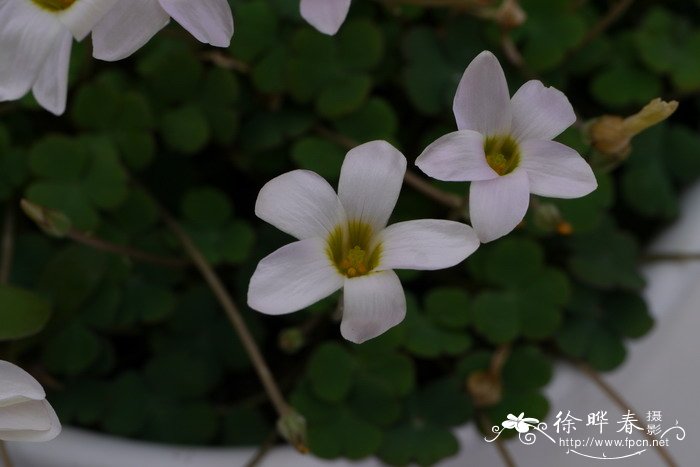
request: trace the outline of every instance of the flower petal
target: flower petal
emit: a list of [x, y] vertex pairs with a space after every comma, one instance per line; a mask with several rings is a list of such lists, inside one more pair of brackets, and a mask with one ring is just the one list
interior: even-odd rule
[[450, 133], [438, 139], [426, 148], [420, 156], [416, 159], [415, 163], [424, 173], [433, 178], [445, 181], [463, 181], [484, 180], [495, 179], [498, 175], [487, 163], [484, 151], [484, 138], [482, 134], [471, 130], [463, 130]]
[[519, 422], [512, 420], [507, 420], [502, 422], [502, 426], [507, 429], [512, 429], [516, 427], [516, 424]]
[[40, 72], [38, 77], [33, 87], [33, 93], [38, 103], [43, 107], [56, 115], [61, 115], [64, 113], [66, 106], [68, 83], [68, 75], [73, 38], [67, 30], [60, 34], [55, 45], [55, 49], [50, 53]]
[[510, 131], [511, 117], [511, 110], [510, 97], [504, 73], [496, 57], [490, 51], [483, 51], [469, 65], [465, 71], [461, 80], [454, 99], [453, 108], [458, 128], [462, 130], [473, 130], [488, 136], [498, 134], [506, 134]]
[[328, 296], [343, 286], [343, 278], [334, 267], [325, 251], [326, 247], [325, 239], [311, 238], [292, 243], [281, 248], [261, 260], [250, 281], [248, 293], [248, 303], [251, 308], [266, 314], [275, 315], [291, 313], [302, 309]]
[[525, 433], [529, 432], [530, 426], [522, 421], [518, 421], [520, 422], [517, 422], [515, 427], [518, 432], [521, 433]]
[[62, 24], [71, 31], [76, 40], [80, 41], [84, 39], [101, 19], [105, 16], [112, 7], [123, 0], [80, 0], [73, 3], [72, 6], [56, 15]]
[[532, 80], [522, 85], [513, 97], [511, 102], [513, 115], [512, 120], [511, 134], [519, 141], [530, 139], [552, 140], [576, 121], [575, 113], [567, 97], [560, 91], [552, 87], [545, 87], [540, 81]]
[[359, 344], [380, 335], [403, 321], [406, 311], [406, 301], [403, 289], [398, 277], [395, 272], [388, 270], [345, 280], [344, 295], [344, 307], [340, 333], [348, 340]]
[[335, 35], [346, 18], [351, 4], [351, 0], [301, 0], [300, 7], [301, 14], [304, 19], [322, 33], [329, 35]]
[[300, 239], [315, 237], [321, 237], [326, 238], [345, 218], [344, 210], [336, 193], [326, 180], [314, 172], [303, 170], [296, 170], [277, 177], [267, 183], [261, 190], [256, 201], [255, 212], [257, 216], [281, 230]]
[[40, 70], [64, 29], [60, 22], [56, 20], [55, 16], [41, 10], [32, 3], [21, 0], [8, 0], [0, 3], [0, 37], [0, 95], [0, 101], [18, 99], [27, 93], [33, 85]]
[[589, 164], [573, 149], [558, 142], [538, 140], [528, 140], [521, 144], [522, 159], [520, 167], [527, 172], [531, 192], [541, 196], [561, 198], [577, 198], [588, 194], [597, 188], [597, 181]]
[[45, 392], [41, 385], [27, 372], [14, 364], [0, 360], [0, 406], [10, 404], [14, 401], [35, 400], [40, 400], [45, 398]]
[[227, 0], [160, 0], [161, 5], [166, 12], [201, 42], [220, 47], [228, 47], [232, 38], [234, 27], [230, 6]]
[[385, 227], [398, 199], [406, 169], [406, 159], [396, 148], [384, 141], [375, 141], [360, 145], [348, 152], [343, 164], [340, 176], [338, 194], [346, 213], [348, 220], [355, 220], [367, 223], [373, 227], [375, 232], [379, 232]]
[[474, 228], [481, 242], [486, 243], [501, 237], [512, 231], [523, 220], [529, 205], [529, 192], [528, 173], [523, 170], [517, 169], [509, 174], [492, 180], [471, 182], [470, 191], [470, 217]]
[[55, 438], [61, 431], [61, 425], [55, 412], [49, 403], [44, 399], [39, 401], [31, 401], [6, 407], [0, 407], [0, 440], [11, 441], [39, 442], [48, 441]]
[[429, 220], [417, 220], [397, 223], [389, 226], [378, 236], [381, 244], [380, 270], [392, 269], [436, 270], [451, 267], [461, 262], [474, 252], [479, 246], [479, 241], [473, 229], [465, 224], [452, 221], [427, 219]]
[[169, 23], [170, 18], [157, 0], [121, 0], [109, 11], [95, 27], [92, 32], [93, 56], [98, 59], [108, 61], [116, 61], [126, 58], [141, 48], [159, 31]]

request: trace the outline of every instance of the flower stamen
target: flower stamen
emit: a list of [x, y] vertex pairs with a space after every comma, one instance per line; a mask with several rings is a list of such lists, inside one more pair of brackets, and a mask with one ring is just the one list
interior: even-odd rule
[[515, 140], [511, 136], [491, 136], [486, 138], [484, 142], [484, 149], [487, 162], [492, 169], [500, 176], [506, 175], [510, 173], [518, 167], [520, 160], [520, 153], [519, 148]]
[[332, 232], [327, 241], [327, 252], [329, 257], [341, 274], [349, 278], [359, 277], [370, 273], [378, 264], [381, 251], [381, 245], [372, 245], [372, 230], [369, 225], [355, 221], [349, 222], [345, 230], [341, 225]]
[[40, 7], [47, 10], [54, 12], [66, 10], [74, 4], [76, 0], [31, 0]]

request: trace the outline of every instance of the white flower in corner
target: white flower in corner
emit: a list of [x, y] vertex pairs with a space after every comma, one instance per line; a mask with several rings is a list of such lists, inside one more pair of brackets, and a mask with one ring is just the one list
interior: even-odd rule
[[335, 35], [346, 19], [352, 0], [301, 0], [300, 5], [300, 11], [303, 18], [318, 30], [323, 33], [329, 35]]
[[68, 82], [68, 71], [73, 38], [80, 41], [88, 35], [91, 29], [116, 0], [0, 0], [0, 101], [17, 100], [31, 90], [39, 104], [53, 113], [59, 115], [65, 111]]
[[496, 57], [487, 50], [478, 55], [467, 68], [459, 85], [454, 101], [454, 111], [459, 131], [444, 136], [430, 145], [416, 161], [416, 165], [429, 176], [444, 181], [470, 181], [469, 205], [471, 222], [482, 243], [492, 241], [512, 231], [523, 220], [529, 205], [530, 193], [542, 196], [560, 198], [577, 198], [592, 192], [598, 185], [589, 165], [575, 150], [552, 140], [577, 120], [571, 105], [563, 93], [534, 80], [527, 82], [510, 98], [504, 73]]
[[118, 0], [118, 2], [96, 26], [92, 33], [94, 57], [105, 61], [115, 61], [128, 57], [143, 46], [159, 31], [169, 23], [171, 17], [175, 20], [201, 42], [220, 47], [228, 47], [232, 38], [234, 27], [230, 6], [227, 0]]
[[418, 220], [386, 225], [398, 198], [406, 168], [406, 158], [388, 142], [376, 141], [356, 147], [347, 154], [341, 170], [338, 193], [318, 174], [303, 170], [292, 171], [270, 181], [261, 190], [256, 203], [256, 214], [262, 219], [299, 239], [261, 260], [251, 280], [248, 293], [248, 304], [262, 313], [277, 315], [298, 311], [344, 288], [341, 333], [346, 339], [359, 343], [375, 337], [403, 321], [406, 310], [405, 294], [394, 269], [436, 270], [453, 266], [461, 262], [477, 249], [479, 243], [472, 229], [461, 223], [443, 220]]
[[61, 425], [53, 409], [45, 398], [45, 392], [39, 383], [25, 371], [11, 363], [0, 360], [0, 440], [13, 441], [47, 441], [56, 437], [61, 432]]

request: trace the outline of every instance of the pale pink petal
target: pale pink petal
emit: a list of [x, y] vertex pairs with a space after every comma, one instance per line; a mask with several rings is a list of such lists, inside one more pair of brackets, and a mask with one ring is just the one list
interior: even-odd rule
[[499, 175], [487, 164], [484, 149], [484, 136], [480, 133], [470, 130], [463, 130], [450, 133], [438, 139], [426, 148], [416, 160], [416, 165], [427, 175], [438, 180], [449, 181], [462, 181], [485, 180], [493, 179]]
[[93, 56], [98, 59], [108, 61], [116, 61], [126, 58], [141, 48], [159, 31], [169, 23], [170, 18], [157, 0], [120, 0], [95, 27], [92, 32]]
[[341, 334], [348, 340], [358, 344], [378, 336], [400, 323], [404, 319], [406, 311], [406, 301], [403, 288], [395, 272], [390, 271], [374, 272], [367, 275], [345, 280], [343, 316], [341, 326]]
[[229, 47], [234, 28], [230, 6], [227, 0], [160, 0], [161, 5], [166, 12], [201, 42], [210, 44], [219, 47]]
[[40, 400], [45, 398], [45, 392], [41, 385], [27, 372], [14, 364], [0, 360], [0, 406], [8, 405], [14, 402], [28, 400]]
[[0, 101], [19, 99], [31, 89], [39, 73], [47, 58], [65, 31], [64, 26], [52, 15], [41, 10], [31, 2], [23, 0], [6, 0], [0, 2], [0, 60]]
[[69, 31], [66, 30], [61, 33], [57, 39], [54, 50], [50, 53], [40, 72], [38, 77], [33, 86], [33, 93], [38, 103], [43, 107], [56, 115], [60, 115], [64, 113], [66, 106], [68, 83], [68, 75], [73, 38]]
[[471, 182], [470, 191], [470, 218], [473, 226], [481, 242], [486, 243], [501, 237], [512, 231], [523, 220], [529, 205], [529, 188], [528, 175], [525, 170], [517, 169], [509, 174], [492, 180]]
[[300, 239], [315, 237], [321, 237], [325, 238], [338, 226], [344, 223], [345, 215], [339, 199], [335, 192], [325, 179], [313, 172], [304, 170], [296, 170], [277, 177], [266, 184], [261, 190], [258, 196], [255, 208], [255, 212], [257, 216], [281, 230]]
[[328, 296], [343, 286], [343, 278], [332, 263], [326, 251], [327, 246], [325, 240], [317, 238], [311, 238], [292, 243], [281, 248], [261, 260], [250, 281], [248, 293], [248, 303], [250, 307], [265, 314], [276, 315], [291, 313], [302, 309]]
[[329, 35], [335, 35], [346, 18], [351, 4], [351, 0], [301, 0], [300, 7], [300, 11], [303, 18], [318, 30], [323, 33]]
[[54, 410], [46, 400], [33, 400], [14, 405], [0, 408], [0, 440], [10, 441], [37, 442], [50, 441], [59, 435], [62, 429], [61, 424]]
[[122, 0], [80, 0], [74, 2], [69, 8], [54, 15], [67, 27], [79, 42], [84, 39], [101, 19], [107, 14], [112, 7]]
[[461, 262], [474, 252], [479, 247], [479, 241], [472, 228], [462, 223], [452, 221], [425, 219], [397, 223], [387, 227], [379, 236], [378, 240], [381, 244], [381, 252], [379, 270], [394, 269], [434, 270], [451, 267]]
[[521, 86], [512, 99], [512, 109], [513, 115], [511, 133], [518, 141], [524, 141], [529, 139], [550, 140], [554, 138], [575, 122], [576, 118], [574, 111], [567, 97], [560, 91], [552, 87], [546, 87], [539, 81], [531, 80]]
[[356, 147], [348, 153], [342, 166], [339, 184], [338, 195], [344, 208], [349, 221], [361, 221], [370, 225], [376, 234], [385, 227], [397, 201], [401, 188], [406, 168], [406, 159], [398, 150], [385, 141], [374, 141]]
[[530, 192], [542, 196], [560, 198], [576, 198], [587, 195], [597, 188], [597, 182], [594, 174], [589, 164], [573, 149], [558, 142], [538, 140], [529, 140], [521, 143], [522, 160], [519, 166], [527, 172], [529, 180]]
[[453, 108], [458, 128], [462, 130], [473, 130], [487, 136], [508, 134], [511, 123], [511, 110], [510, 97], [504, 73], [496, 57], [490, 51], [483, 51], [469, 65], [465, 71], [461, 80], [455, 96]]

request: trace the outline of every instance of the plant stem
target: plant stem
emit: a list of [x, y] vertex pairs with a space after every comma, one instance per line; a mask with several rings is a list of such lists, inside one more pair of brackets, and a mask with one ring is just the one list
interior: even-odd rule
[[72, 240], [98, 250], [125, 256], [137, 260], [171, 268], [181, 268], [187, 266], [190, 262], [184, 259], [167, 257], [154, 254], [123, 245], [115, 244], [72, 228], [66, 233], [66, 237]]
[[6, 444], [4, 441], [0, 440], [0, 458], [2, 459], [4, 467], [14, 467], [14, 465], [9, 455]]
[[627, 11], [634, 1], [635, 0], [619, 0], [610, 7], [609, 9], [587, 33], [579, 43], [567, 53], [567, 58], [583, 48], [604, 32]]
[[[601, 375], [588, 365], [584, 363], [580, 363], [576, 365], [580, 371], [598, 386], [600, 390], [608, 396], [618, 407], [621, 411], [625, 412], [630, 411], [634, 413], [638, 413], [618, 392], [601, 377]], [[643, 434], [649, 441], [649, 444], [653, 446], [660, 457], [668, 467], [678, 467], [678, 465], [667, 450], [658, 444], [658, 438], [644, 429]]]
[[[404, 179], [407, 184], [417, 191], [439, 203], [453, 209], [462, 209], [464, 206], [464, 200], [459, 196], [442, 190], [434, 186], [412, 171], [407, 169]], [[359, 143], [341, 134], [336, 133], [324, 127], [317, 127], [316, 132], [327, 139], [336, 143], [349, 150], [355, 148]]]
[[[503, 443], [500, 439], [496, 439], [494, 443], [495, 447], [503, 462], [507, 467], [518, 467], [514, 460], [512, 456]], [[478, 417], [482, 427], [482, 431], [488, 432], [489, 428], [492, 424], [488, 416], [484, 412], [480, 412], [479, 417]]]
[[[8, 283], [11, 271], [12, 261], [14, 254], [15, 209], [14, 204], [10, 203], [5, 212], [5, 218], [3, 227], [1, 245], [0, 272], [0, 284], [4, 285]], [[0, 440], [0, 458], [2, 459], [4, 467], [13, 467], [13, 463], [9, 455], [5, 441]]]
[[14, 255], [15, 221], [16, 220], [14, 204], [10, 203], [5, 212], [5, 216], [2, 234], [1, 247], [2, 255], [0, 261], [0, 284], [6, 284], [9, 280]]
[[263, 443], [255, 453], [251, 459], [245, 464], [245, 467], [257, 467], [260, 463], [269, 452], [271, 448], [275, 445], [275, 441], [277, 440], [277, 432], [273, 430], [264, 441]]
[[187, 233], [165, 208], [161, 205], [151, 196], [158, 207], [161, 216], [168, 227], [180, 242], [186, 252], [207, 283], [221, 305], [239, 337], [253, 365], [267, 394], [279, 416], [283, 417], [289, 414], [291, 410], [253, 337], [234, 302], [217, 274]]

